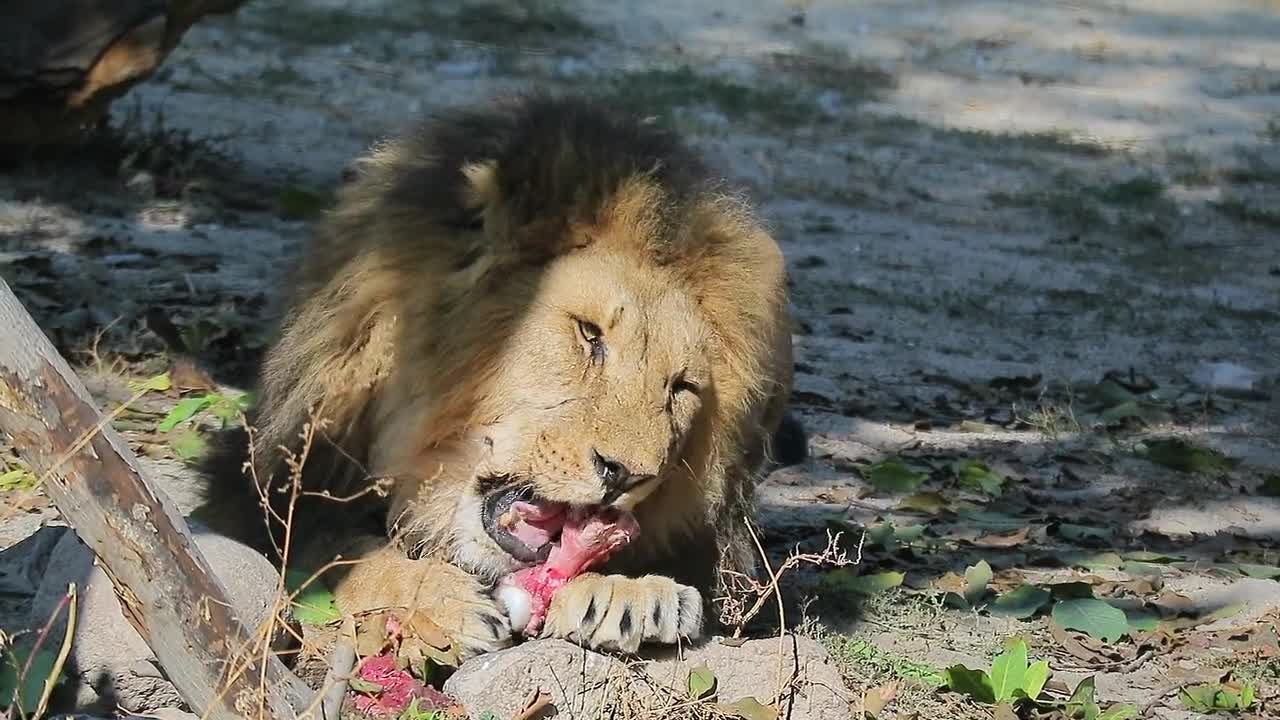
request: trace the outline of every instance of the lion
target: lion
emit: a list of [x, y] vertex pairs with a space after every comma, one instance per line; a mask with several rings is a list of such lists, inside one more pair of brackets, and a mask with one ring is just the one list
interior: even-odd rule
[[[511, 621], [492, 595], [497, 580], [546, 557], [499, 519], [517, 506], [551, 517], [560, 508], [610, 507], [633, 515], [640, 535], [600, 566], [570, 580], [555, 593], [539, 636], [565, 638], [590, 648], [634, 652], [643, 644], [694, 641], [703, 634], [726, 571], [753, 573], [757, 554], [747, 530], [755, 485], [768, 469], [803, 458], [804, 431], [788, 408], [794, 369], [786, 269], [781, 249], [742, 194], [731, 191], [669, 129], [582, 98], [530, 94], [447, 111], [374, 148], [350, 166], [350, 176], [293, 269], [278, 338], [262, 360], [251, 440], [239, 430], [209, 460], [207, 501], [196, 517], [293, 563], [359, 558], [329, 571], [337, 601], [346, 613], [393, 607], [422, 610], [455, 640], [463, 659], [512, 645]], [[305, 463], [292, 466], [281, 448], [296, 453], [307, 440]]]

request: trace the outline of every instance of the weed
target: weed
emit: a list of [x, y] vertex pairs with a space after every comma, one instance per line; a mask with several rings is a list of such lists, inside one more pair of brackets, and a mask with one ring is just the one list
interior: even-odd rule
[[788, 125], [811, 122], [819, 111], [811, 99], [792, 88], [768, 83], [743, 84], [728, 78], [702, 74], [687, 65], [672, 69], [650, 69], [624, 73], [608, 79], [602, 99], [641, 114], [658, 115], [661, 121], [670, 123], [673, 112], [684, 108], [709, 107], [734, 120], [750, 118], [776, 125]]
[[945, 684], [945, 677], [939, 669], [929, 664], [912, 660], [889, 653], [864, 640], [837, 633], [830, 633], [818, 638], [846, 674], [884, 678], [914, 679], [933, 687], [940, 687]]
[[1164, 183], [1157, 178], [1150, 176], [1140, 176], [1127, 180], [1108, 184], [1096, 190], [1094, 195], [1104, 202], [1117, 205], [1145, 205], [1155, 202], [1163, 197], [1166, 189]]
[[1280, 228], [1280, 211], [1255, 206], [1235, 198], [1229, 198], [1222, 201], [1211, 203], [1213, 207], [1226, 217], [1245, 223]]
[[844, 49], [815, 43], [810, 45], [795, 53], [776, 53], [771, 56], [771, 64], [783, 72], [819, 89], [837, 91], [847, 98], [858, 99], [872, 99], [896, 84], [893, 75], [874, 65], [854, 61]]

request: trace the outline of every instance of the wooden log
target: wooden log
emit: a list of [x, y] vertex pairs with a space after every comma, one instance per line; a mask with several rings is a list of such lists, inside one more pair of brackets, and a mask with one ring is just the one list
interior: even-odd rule
[[291, 718], [313, 713], [312, 692], [272, 654], [242, 652], [259, 645], [233, 614], [224, 589], [193, 542], [188, 526], [171, 501], [145, 478], [128, 446], [95, 407], [86, 388], [23, 307], [4, 280], [0, 278], [0, 429], [43, 484], [43, 489], [82, 540], [92, 548], [114, 586], [125, 614], [154, 652], [165, 673], [193, 710], [205, 718]]

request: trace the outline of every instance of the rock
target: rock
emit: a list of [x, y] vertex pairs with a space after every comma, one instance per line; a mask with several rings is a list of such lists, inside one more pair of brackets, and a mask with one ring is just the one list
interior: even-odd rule
[[[78, 616], [74, 641], [68, 663], [68, 675], [73, 679], [76, 711], [114, 710], [117, 703], [128, 712], [149, 714], [164, 708], [186, 708], [178, 692], [165, 677], [148, 646], [122, 614], [114, 589], [103, 570], [95, 565], [93, 552], [73, 532], [65, 531], [49, 558], [47, 570], [34, 600], [29, 624], [37, 627], [48, 621], [70, 584], [77, 584]], [[216, 535], [189, 521], [195, 543], [224, 587], [242, 622], [252, 631], [269, 618], [280, 576], [269, 560], [257, 552], [228, 538]], [[62, 637], [66, 621], [59, 621], [52, 630], [54, 638]]]
[[851, 697], [845, 688], [839, 671], [824, 648], [809, 638], [788, 637], [781, 666], [779, 662], [779, 642], [776, 638], [752, 640], [734, 648], [715, 638], [682, 650], [650, 650], [643, 655], [643, 663], [625, 662], [615, 657], [592, 652], [562, 640], [536, 640], [465, 662], [444, 684], [445, 692], [458, 699], [474, 719], [489, 711], [500, 718], [519, 715], [531, 693], [540, 689], [548, 693], [559, 717], [598, 717], [619, 706], [639, 714], [688, 700], [687, 687], [690, 670], [704, 664], [717, 678], [716, 702], [729, 703], [750, 697], [766, 704], [795, 671], [797, 692], [789, 699], [790, 713], [782, 713], [793, 720], [849, 717]]
[[1258, 385], [1262, 378], [1260, 373], [1244, 366], [1229, 362], [1202, 363], [1190, 377], [1202, 389], [1218, 392], [1225, 395], [1242, 394], [1247, 396], [1256, 391]]
[[144, 200], [153, 200], [156, 195], [156, 181], [154, 175], [145, 171], [139, 171], [135, 173], [126, 181], [125, 186], [128, 191], [137, 198]]

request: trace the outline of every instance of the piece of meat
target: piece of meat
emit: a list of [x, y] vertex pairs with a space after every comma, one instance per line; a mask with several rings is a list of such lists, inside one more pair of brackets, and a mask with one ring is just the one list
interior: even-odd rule
[[583, 572], [606, 561], [612, 554], [634, 540], [640, 530], [633, 514], [610, 508], [588, 510], [575, 508], [569, 511], [558, 541], [554, 543], [546, 562], [509, 574], [499, 582], [495, 595], [507, 614], [515, 631], [531, 637], [540, 629], [554, 593]]

